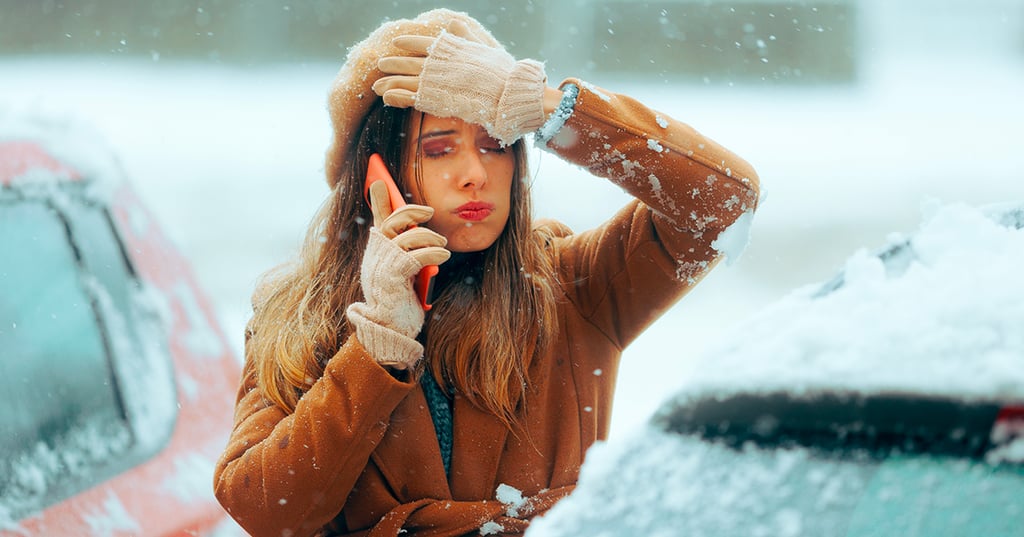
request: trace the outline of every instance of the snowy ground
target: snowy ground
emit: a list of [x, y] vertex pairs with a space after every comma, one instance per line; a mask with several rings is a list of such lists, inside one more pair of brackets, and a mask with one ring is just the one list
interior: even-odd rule
[[[856, 248], [881, 246], [889, 232], [917, 229], [922, 201], [931, 198], [975, 204], [1024, 199], [1024, 152], [1018, 127], [1024, 123], [1024, 65], [1018, 60], [933, 56], [929, 58], [894, 58], [868, 65], [858, 85], [826, 88], [770, 88], [678, 85], [662, 81], [594, 80], [601, 85], [639, 98], [655, 108], [687, 122], [749, 160], [760, 173], [766, 197], [754, 225], [751, 245], [738, 263], [718, 269], [625, 353], [611, 434], [641, 423], [684, 379], [698, 354], [710, 343], [727, 338], [734, 323], [798, 285], [828, 278]], [[194, 264], [200, 279], [212, 295], [226, 331], [239, 352], [250, 292], [260, 273], [293, 254], [308, 221], [327, 191], [322, 176], [322, 157], [328, 138], [324, 93], [338, 66], [319, 64], [243, 69], [206, 65], [56, 58], [10, 59], [0, 59], [0, 104], [66, 110], [95, 123], [116, 148], [141, 194]], [[622, 192], [543, 153], [535, 160], [538, 212], [584, 230], [608, 216], [625, 201]]]

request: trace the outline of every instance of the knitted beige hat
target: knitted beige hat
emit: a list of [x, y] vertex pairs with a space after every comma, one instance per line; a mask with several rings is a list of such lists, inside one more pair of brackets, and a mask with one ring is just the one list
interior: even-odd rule
[[371, 89], [373, 83], [384, 75], [377, 67], [378, 59], [389, 56], [399, 56], [409, 54], [391, 44], [393, 39], [401, 35], [437, 36], [454, 20], [460, 20], [467, 26], [474, 40], [492, 47], [503, 48], [487, 29], [466, 13], [441, 8], [425, 12], [412, 19], [402, 19], [385, 22], [370, 34], [367, 38], [350, 49], [345, 62], [331, 85], [328, 97], [328, 104], [333, 130], [333, 138], [326, 155], [325, 170], [327, 182], [332, 189], [338, 180], [346, 154], [356, 141], [356, 134], [375, 99], [380, 99]]

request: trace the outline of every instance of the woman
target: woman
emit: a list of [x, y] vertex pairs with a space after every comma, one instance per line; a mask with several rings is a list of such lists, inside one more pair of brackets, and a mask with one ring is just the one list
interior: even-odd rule
[[[711, 242], [758, 201], [757, 178], [747, 163], [691, 129], [628, 98], [570, 79], [557, 88], [547, 86], [542, 64], [514, 60], [478, 22], [464, 14], [435, 9], [414, 19], [387, 22], [351, 51], [329, 94], [334, 137], [325, 166], [332, 193], [314, 223], [298, 261], [265, 278], [254, 298], [254, 315], [247, 331], [245, 374], [238, 395], [234, 431], [215, 472], [216, 495], [233, 517], [255, 536], [517, 534], [574, 487], [586, 448], [607, 434], [616, 369], [621, 350], [697, 282], [720, 257]], [[599, 228], [577, 235], [555, 222], [531, 222], [523, 136], [536, 132], [537, 144], [627, 189], [636, 199]], [[380, 153], [411, 204], [393, 211], [385, 191], [374, 185], [367, 204], [362, 190], [370, 154]], [[422, 307], [412, 280], [423, 265], [440, 264], [429, 312]]]

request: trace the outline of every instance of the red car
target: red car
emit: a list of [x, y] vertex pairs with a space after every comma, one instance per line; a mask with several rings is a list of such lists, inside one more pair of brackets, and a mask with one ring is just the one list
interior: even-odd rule
[[112, 154], [89, 128], [66, 121], [0, 117], [0, 408], [0, 535], [127, 536], [241, 535], [212, 495], [212, 470], [232, 424], [233, 400], [241, 368], [188, 264], [136, 196]]

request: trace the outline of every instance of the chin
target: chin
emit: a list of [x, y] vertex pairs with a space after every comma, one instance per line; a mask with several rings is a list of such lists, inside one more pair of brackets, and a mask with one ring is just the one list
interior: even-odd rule
[[485, 250], [495, 243], [497, 239], [497, 235], [492, 235], [482, 236], [478, 234], [474, 234], [474, 236], [462, 236], [448, 237], [448, 243], [446, 247], [449, 251], [460, 253], [470, 253]]
[[450, 252], [460, 253], [471, 253], [485, 250], [493, 244], [493, 241], [489, 243], [469, 244], [457, 244], [453, 246], [450, 242], [447, 248]]

